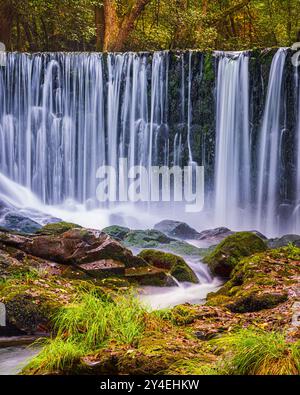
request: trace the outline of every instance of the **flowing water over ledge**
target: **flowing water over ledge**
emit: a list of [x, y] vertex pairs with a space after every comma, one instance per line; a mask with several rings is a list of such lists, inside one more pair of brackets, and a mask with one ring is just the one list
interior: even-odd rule
[[174, 287], [167, 287], [165, 288], [149, 286], [144, 288], [140, 296], [142, 303], [154, 310], [167, 308], [186, 303], [195, 304], [204, 304], [208, 293], [217, 291], [217, 290], [223, 283], [221, 279], [215, 278], [212, 277], [206, 265], [195, 260], [191, 261], [186, 259], [186, 261], [195, 273], [199, 281], [199, 284], [179, 283]]
[[[35, 193], [42, 203], [56, 210], [64, 206], [67, 218], [71, 219], [68, 209], [73, 206], [74, 222], [80, 217], [86, 227], [85, 215], [89, 217], [90, 225], [94, 225], [93, 217], [98, 213], [103, 226], [109, 225], [109, 213], [96, 212], [90, 215], [89, 211], [100, 206], [95, 198], [97, 185], [96, 170], [101, 164], [110, 165], [118, 172], [118, 158], [127, 158], [129, 166], [136, 165], [151, 166], [196, 164], [205, 166], [205, 208], [201, 214], [188, 216], [177, 206], [172, 209], [144, 205], [140, 212], [150, 217], [154, 215], [185, 220], [195, 227], [205, 229], [221, 226], [242, 230], [256, 229], [269, 236], [300, 232], [300, 99], [299, 68], [293, 67], [291, 60], [292, 50], [281, 48], [277, 50], [261, 51], [200, 53], [196, 51], [115, 54], [81, 53], [7, 54], [7, 67], [0, 67], [0, 171], [7, 177]], [[117, 212], [115, 205], [111, 205], [108, 211]], [[125, 174], [118, 174], [123, 181]], [[130, 211], [127, 216], [135, 218]]]

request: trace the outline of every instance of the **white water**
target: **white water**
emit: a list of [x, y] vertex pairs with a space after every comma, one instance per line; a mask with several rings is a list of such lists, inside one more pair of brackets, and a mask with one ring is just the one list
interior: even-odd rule
[[274, 57], [271, 68], [266, 103], [258, 149], [258, 165], [257, 202], [257, 226], [264, 232], [271, 234], [275, 234], [279, 232], [278, 207], [278, 199], [281, 159], [281, 153], [280, 148], [282, 134], [281, 121], [282, 98], [283, 94], [282, 88], [283, 80], [283, 72], [287, 53], [285, 49], [280, 49]]
[[[300, 153], [300, 97], [300, 75], [298, 70], [299, 66], [297, 70], [297, 68], [295, 68], [294, 78], [295, 82], [296, 112], [296, 117], [297, 121], [296, 132], [295, 144], [297, 148], [296, 151], [296, 164], [297, 162], [296, 175], [295, 183], [296, 185], [296, 206], [293, 214], [294, 222], [294, 234], [300, 229]], [[300, 58], [300, 54], [299, 56], [298, 60]]]
[[33, 357], [40, 352], [36, 349], [27, 347], [22, 347], [17, 347], [0, 348], [0, 375], [16, 375], [21, 372], [21, 371], [26, 365], [30, 360]]
[[[250, 152], [249, 113], [249, 57], [248, 53], [221, 53], [215, 53], [219, 60], [216, 92], [217, 90], [216, 149], [215, 188], [215, 206], [214, 213], [216, 226], [227, 226], [230, 228], [241, 228], [252, 226], [249, 220], [250, 215]], [[240, 215], [243, 208], [244, 215]]]
[[[169, 74], [170, 60], [168, 52], [157, 52], [153, 54], [109, 54], [106, 58], [99, 54], [7, 54], [7, 68], [0, 69], [0, 198], [15, 206], [38, 210], [86, 226], [101, 228], [112, 223], [118, 223], [137, 228], [151, 227], [162, 218], [178, 219], [186, 221], [199, 230], [225, 225], [235, 230], [256, 228], [269, 236], [275, 236], [287, 231], [300, 232], [300, 161], [289, 165], [292, 172], [296, 168], [294, 180], [289, 187], [289, 204], [293, 213], [286, 221], [288, 225], [281, 229], [279, 209], [287, 194], [280, 184], [282, 154], [281, 150], [282, 122], [286, 110], [283, 95], [284, 71], [287, 51], [281, 48], [274, 57], [270, 73], [261, 126], [254, 131], [249, 109], [253, 87], [249, 82], [251, 72], [249, 67], [250, 53], [215, 53], [217, 72], [215, 87], [216, 109], [215, 169], [212, 184], [214, 190], [208, 190], [205, 210], [198, 214], [188, 214], [177, 204], [99, 204], [96, 199], [96, 169], [103, 164], [110, 164], [119, 172], [117, 164], [120, 157], [126, 157], [130, 165], [152, 165], [195, 164], [195, 155], [212, 149], [214, 143], [194, 133], [195, 92], [194, 85], [202, 80], [203, 66], [194, 67], [195, 52], [177, 56], [178, 87], [170, 86]], [[170, 88], [178, 101], [178, 125], [170, 124]], [[300, 158], [300, 124], [298, 116], [298, 127], [295, 126], [296, 158]], [[120, 173], [118, 183], [112, 185], [115, 190], [126, 187], [126, 176]], [[299, 89], [299, 70], [295, 70], [294, 89]], [[196, 146], [194, 141], [206, 141], [203, 146]], [[151, 178], [146, 181], [151, 187]]]
[[195, 304], [200, 304], [204, 303], [208, 293], [214, 292], [222, 285], [222, 281], [216, 277], [212, 277], [208, 269], [207, 265], [185, 257], [187, 262], [196, 275], [199, 281], [199, 284], [184, 283], [180, 283], [179, 286], [167, 287], [163, 288], [150, 286], [143, 288], [140, 298], [144, 305], [149, 307], [154, 310], [158, 309], [162, 309], [186, 303]]

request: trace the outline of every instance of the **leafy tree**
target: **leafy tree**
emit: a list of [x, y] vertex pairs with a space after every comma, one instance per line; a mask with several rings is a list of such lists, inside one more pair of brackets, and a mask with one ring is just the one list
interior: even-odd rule
[[299, 0], [129, 0], [0, 0], [0, 38], [10, 50], [33, 51], [88, 51], [92, 50], [105, 51], [180, 49], [186, 48], [206, 50], [210, 49], [239, 50], [257, 47], [289, 46], [296, 40], [299, 29]]

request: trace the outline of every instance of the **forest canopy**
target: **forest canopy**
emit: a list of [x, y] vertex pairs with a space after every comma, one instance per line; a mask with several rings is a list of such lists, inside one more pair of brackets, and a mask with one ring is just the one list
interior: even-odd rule
[[19, 51], [137, 51], [170, 49], [231, 50], [285, 46], [289, 46], [296, 41], [300, 26], [299, 21], [300, 0], [130, 0], [0, 0], [0, 41], [6, 45], [7, 50]]

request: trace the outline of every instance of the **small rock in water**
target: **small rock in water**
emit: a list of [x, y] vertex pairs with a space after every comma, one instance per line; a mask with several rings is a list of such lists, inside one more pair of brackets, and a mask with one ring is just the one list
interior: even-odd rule
[[34, 233], [40, 229], [42, 228], [42, 226], [29, 218], [23, 216], [17, 213], [9, 213], [4, 216], [4, 217], [0, 223], [3, 228], [14, 231], [23, 233], [27, 233], [29, 234]]
[[300, 235], [285, 235], [280, 238], [270, 239], [268, 242], [268, 247], [274, 249], [284, 247], [290, 244], [291, 243], [295, 245], [296, 247], [300, 247]]
[[199, 235], [198, 240], [200, 240], [218, 243], [225, 239], [227, 237], [235, 233], [229, 229], [225, 227], [218, 227], [220, 228], [206, 230], [202, 231]]
[[187, 224], [183, 222], [170, 220], [163, 220], [154, 226], [154, 229], [164, 233], [170, 236], [175, 237], [182, 239], [197, 239], [199, 235], [199, 234], [196, 230], [192, 228]]

